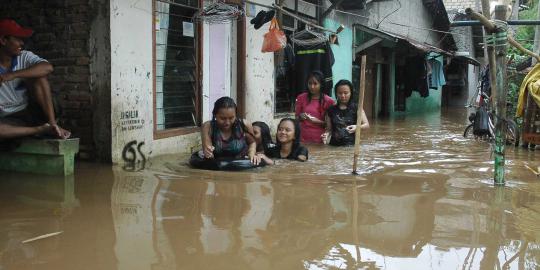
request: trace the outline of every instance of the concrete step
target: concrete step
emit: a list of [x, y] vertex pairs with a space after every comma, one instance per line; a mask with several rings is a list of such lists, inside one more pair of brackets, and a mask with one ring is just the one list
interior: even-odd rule
[[72, 175], [74, 172], [74, 156], [79, 150], [79, 138], [74, 138], [65, 140], [53, 139], [22, 139], [14, 141], [17, 146], [14, 150], [0, 152], [0, 170], [9, 171], [26, 172], [39, 174], [56, 175]]

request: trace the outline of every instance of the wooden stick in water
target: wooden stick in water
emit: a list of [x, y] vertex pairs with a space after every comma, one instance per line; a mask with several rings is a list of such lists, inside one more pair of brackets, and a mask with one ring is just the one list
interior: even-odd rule
[[532, 172], [537, 176], [540, 176], [540, 173], [536, 171], [532, 168], [530, 167], [526, 164], [524, 166]]
[[366, 63], [366, 55], [361, 55], [361, 69], [360, 73], [359, 98], [358, 103], [357, 116], [355, 136], [354, 156], [353, 165], [353, 174], [357, 174], [357, 163], [360, 152], [360, 144], [361, 126], [363, 106], [364, 96], [365, 91]]
[[62, 231], [58, 231], [60, 232], [56, 232], [43, 235], [29, 239], [22, 241], [22, 243], [27, 243], [42, 239], [58, 235], [64, 232]]

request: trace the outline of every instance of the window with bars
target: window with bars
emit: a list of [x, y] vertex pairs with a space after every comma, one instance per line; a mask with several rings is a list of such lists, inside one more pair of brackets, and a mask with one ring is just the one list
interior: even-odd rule
[[197, 94], [198, 90], [197, 78], [198, 62], [197, 56], [198, 38], [197, 28], [192, 19], [199, 6], [199, 0], [154, 0], [155, 36], [155, 64], [155, 86], [154, 90], [155, 98], [155, 107], [156, 130], [161, 131], [174, 128], [193, 127], [198, 125], [198, 115], [199, 107]]

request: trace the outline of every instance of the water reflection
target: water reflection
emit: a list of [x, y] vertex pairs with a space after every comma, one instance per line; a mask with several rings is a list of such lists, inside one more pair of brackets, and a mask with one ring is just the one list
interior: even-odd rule
[[[222, 175], [203, 175], [204, 180], [194, 181], [189, 177], [180, 177], [165, 173], [147, 171], [145, 175], [133, 175], [122, 170], [115, 170], [115, 182], [112, 195], [113, 213], [118, 244], [115, 249], [120, 269], [147, 269], [151, 266], [167, 269], [237, 269], [339, 269], [362, 268], [369, 269], [422, 268], [453, 269], [457, 266], [467, 266], [473, 269], [492, 269], [498, 266], [525, 268], [525, 255], [533, 238], [523, 242], [518, 231], [514, 230], [509, 202], [521, 197], [521, 193], [509, 190], [480, 186], [475, 190], [464, 190], [453, 187], [453, 179], [445, 175], [434, 175], [419, 181], [418, 177], [390, 175], [355, 182], [326, 185], [316, 180], [300, 186], [290, 181], [264, 181], [257, 176], [246, 174], [250, 179], [239, 182]], [[133, 261], [132, 254], [146, 254]], [[531, 256], [530, 262], [536, 261], [536, 256]]]
[[[63, 177], [1, 172], [0, 184], [0, 269], [115, 269], [110, 267], [115, 261], [111, 247], [114, 240], [111, 233], [112, 229], [112, 221], [110, 217], [110, 201], [105, 198], [110, 195], [111, 186], [100, 179], [111, 179], [110, 169], [101, 168], [97, 170], [90, 170], [82, 169], [78, 176], [84, 177], [84, 181], [75, 182], [73, 176]], [[21, 241], [56, 232], [63, 232], [58, 235], [24, 244]]]

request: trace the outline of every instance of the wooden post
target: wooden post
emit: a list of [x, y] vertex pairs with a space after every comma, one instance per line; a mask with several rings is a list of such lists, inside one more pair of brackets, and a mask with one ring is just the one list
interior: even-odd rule
[[495, 111], [494, 115], [495, 127], [494, 168], [494, 174], [495, 185], [505, 185], [505, 172], [504, 168], [505, 162], [505, 151], [507, 123], [506, 122], [507, 84], [507, 67], [506, 63], [507, 47], [507, 34], [508, 26], [506, 22], [507, 5], [497, 5], [495, 8], [495, 23], [498, 29], [494, 35], [494, 39], [491, 43], [495, 50], [496, 56], [496, 83], [497, 85], [495, 99], [491, 99], [495, 107]]
[[360, 153], [360, 146], [361, 124], [363, 107], [364, 95], [365, 91], [366, 63], [366, 55], [361, 55], [361, 69], [360, 73], [359, 98], [358, 103], [357, 116], [355, 136], [354, 156], [353, 165], [353, 174], [357, 174], [357, 163], [358, 157]]

